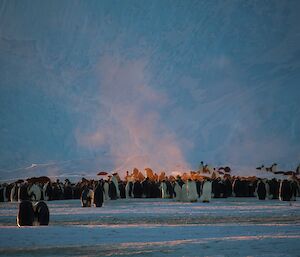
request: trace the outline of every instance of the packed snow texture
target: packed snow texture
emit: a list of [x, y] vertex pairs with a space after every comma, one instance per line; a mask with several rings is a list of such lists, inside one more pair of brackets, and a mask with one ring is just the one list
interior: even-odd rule
[[123, 199], [105, 202], [103, 208], [81, 208], [79, 200], [59, 201], [48, 202], [50, 213], [50, 225], [46, 227], [16, 227], [15, 221], [18, 203], [0, 203], [0, 256], [7, 256], [165, 256], [269, 256], [280, 257], [299, 256], [300, 247], [299, 243], [300, 235], [300, 204], [296, 202], [281, 202], [277, 200], [260, 201], [253, 198], [229, 198], [227, 199], [214, 199], [210, 204], [200, 203], [181, 203], [168, 199]]

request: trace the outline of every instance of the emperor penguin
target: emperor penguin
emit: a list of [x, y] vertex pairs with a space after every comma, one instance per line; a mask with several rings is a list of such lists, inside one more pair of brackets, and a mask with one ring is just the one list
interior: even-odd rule
[[43, 199], [46, 201], [48, 201], [52, 199], [52, 189], [51, 182], [49, 181], [43, 185]]
[[125, 188], [125, 191], [126, 199], [128, 199], [132, 197], [132, 193], [133, 183], [130, 179], [130, 181], [127, 181]]
[[190, 200], [188, 198], [187, 185], [185, 182], [182, 186], [182, 193], [181, 197], [182, 195], [181, 200], [183, 202], [187, 202]]
[[30, 188], [29, 187], [28, 194], [29, 196], [32, 201], [39, 201], [41, 200], [41, 196], [42, 194], [41, 189], [38, 185], [34, 183]]
[[100, 182], [99, 181], [94, 190], [94, 206], [97, 207], [102, 207], [104, 199], [104, 193], [103, 188]]
[[299, 185], [296, 179], [293, 179], [290, 181], [292, 192], [291, 200], [293, 201], [296, 201], [296, 198], [299, 191]]
[[197, 191], [196, 182], [190, 179], [187, 182], [187, 192], [188, 200], [191, 202], [197, 202], [198, 195]]
[[33, 207], [35, 215], [35, 221], [37, 225], [47, 226], [49, 223], [49, 210], [47, 205], [44, 201], [40, 201], [36, 203], [35, 204]]
[[25, 200], [29, 200], [29, 198], [27, 188], [27, 183], [23, 182], [23, 184], [22, 182], [18, 189], [18, 200], [19, 202]]
[[111, 179], [111, 180], [114, 184], [116, 188], [117, 197], [119, 200], [120, 196], [120, 193], [118, 180], [116, 176], [114, 174]]
[[103, 188], [104, 189], [105, 201], [106, 201], [110, 200], [109, 193], [109, 185], [108, 181], [104, 181]]
[[176, 201], [181, 201], [182, 197], [182, 189], [178, 182], [176, 180], [175, 184], [174, 189], [176, 197], [175, 198]]
[[162, 198], [168, 198], [170, 197], [167, 191], [167, 185], [165, 181], [163, 180], [160, 185], [161, 192]]
[[15, 183], [12, 188], [10, 192], [10, 201], [13, 202], [17, 202], [18, 200], [18, 187], [17, 183]]
[[19, 205], [19, 208], [17, 216], [17, 224], [19, 227], [24, 226], [33, 226], [34, 219], [35, 215], [34, 214], [34, 210], [31, 202], [27, 200], [23, 201], [21, 201]]
[[212, 185], [211, 181], [207, 179], [208, 180], [204, 181], [202, 189], [202, 194], [200, 198], [201, 201], [203, 202], [207, 202], [207, 203], [211, 201], [212, 193]]
[[285, 179], [281, 181], [279, 191], [279, 199], [282, 201], [290, 201], [292, 197], [293, 192], [292, 191], [292, 187], [290, 181], [289, 181], [286, 179]]
[[114, 182], [112, 181], [110, 181], [109, 184], [109, 196], [111, 200], [116, 200], [117, 198], [117, 189]]
[[93, 199], [93, 191], [89, 188], [86, 186], [85, 186], [82, 192], [81, 197], [81, 203], [82, 207], [91, 207]]
[[3, 190], [3, 201], [6, 202], [8, 201], [7, 192], [7, 185], [5, 182], [2, 186]]
[[4, 186], [3, 188], [2, 184], [0, 184], [0, 202], [4, 202]]
[[259, 200], [265, 200], [267, 196], [267, 190], [266, 185], [263, 180], [260, 179], [257, 184], [256, 191], [257, 196]]

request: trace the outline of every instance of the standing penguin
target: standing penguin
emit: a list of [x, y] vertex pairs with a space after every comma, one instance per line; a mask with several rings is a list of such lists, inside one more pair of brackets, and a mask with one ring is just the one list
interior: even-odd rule
[[276, 179], [276, 178], [271, 179], [273, 180], [268, 181], [270, 194], [270, 199], [278, 199], [279, 197], [279, 190], [280, 184]]
[[37, 224], [38, 225], [47, 226], [49, 223], [49, 211], [48, 207], [46, 203], [42, 201], [38, 202], [33, 206], [35, 216], [35, 220]]
[[27, 192], [27, 185], [26, 183], [22, 183], [18, 189], [18, 201], [20, 201], [29, 200], [29, 196]]
[[258, 181], [256, 190], [258, 199], [261, 200], [265, 200], [267, 195], [267, 192], [266, 185], [263, 180], [259, 179], [259, 181]]
[[126, 186], [125, 182], [121, 181], [119, 184], [120, 196], [120, 198], [124, 199], [125, 198], [126, 198], [125, 186]]
[[161, 183], [160, 187], [161, 191], [161, 196], [163, 199], [168, 198], [169, 198], [169, 195], [167, 189], [167, 185], [164, 179]]
[[232, 195], [232, 183], [229, 177], [226, 177], [224, 180], [225, 189], [225, 193], [226, 197], [231, 197]]
[[97, 207], [102, 207], [104, 199], [104, 191], [102, 185], [99, 180], [94, 190], [94, 206]]
[[112, 181], [110, 181], [109, 184], [109, 196], [111, 200], [116, 200], [117, 198], [117, 189], [114, 182]]
[[201, 180], [200, 182], [197, 178], [196, 181], [195, 180], [197, 190], [198, 198], [200, 197], [201, 193], [201, 186], [202, 188]]
[[19, 208], [17, 216], [17, 224], [19, 227], [24, 226], [32, 226], [34, 221], [34, 210], [31, 202], [26, 200], [27, 201], [23, 201], [19, 204]]
[[243, 191], [242, 189], [243, 185], [242, 187], [242, 182], [238, 176], [233, 182], [232, 187], [233, 191], [232, 189], [232, 195], [236, 197], [242, 197], [243, 195], [242, 191]]
[[190, 200], [188, 198], [187, 185], [185, 182], [182, 186], [182, 193], [181, 197], [182, 195], [181, 200], [183, 202], [187, 202]]
[[220, 198], [221, 196], [221, 186], [220, 182], [221, 178], [218, 177], [218, 178], [213, 179], [212, 184], [212, 189], [213, 197], [216, 198]]
[[172, 181], [166, 180], [167, 191], [169, 195], [169, 198], [173, 198], [174, 196], [174, 191], [173, 184], [170, 182]]
[[84, 186], [81, 196], [81, 201], [82, 207], [91, 207], [91, 205], [93, 197], [93, 191], [89, 188], [87, 187], [89, 186]]
[[149, 177], [147, 177], [142, 181], [143, 195], [146, 198], [150, 198], [151, 194], [151, 186]]
[[294, 179], [293, 179], [290, 181], [292, 194], [291, 199], [292, 201], [296, 201], [296, 198], [298, 194], [299, 188], [299, 186], [296, 180]]
[[133, 184], [133, 190], [132, 188], [133, 197], [136, 198], [141, 198], [143, 193], [142, 185], [141, 185], [140, 181], [136, 180]]
[[197, 202], [198, 195], [197, 190], [196, 183], [190, 179], [187, 182], [187, 192], [188, 200], [191, 202]]
[[133, 183], [132, 181], [128, 181], [126, 184], [125, 188], [125, 192], [126, 196], [127, 199], [132, 197], [132, 193]]
[[36, 184], [34, 183], [30, 188], [29, 186], [28, 194], [31, 200], [34, 201], [39, 201], [41, 200], [42, 192], [41, 188]]
[[49, 181], [43, 185], [43, 199], [46, 201], [52, 200], [52, 186], [51, 181]]
[[7, 202], [8, 201], [7, 194], [7, 184], [5, 183], [3, 184], [2, 184], [1, 188], [2, 186], [2, 188], [0, 192], [2, 192], [1, 200], [0, 201], [3, 199], [3, 202]]
[[0, 184], [0, 202], [4, 202], [4, 188], [2, 184]]
[[67, 179], [66, 179], [64, 184], [63, 187], [63, 199], [72, 199], [73, 197], [73, 190], [71, 182]]
[[177, 201], [181, 201], [182, 195], [182, 189], [177, 180], [175, 183], [174, 189], [175, 193], [175, 200]]
[[13, 202], [17, 202], [18, 200], [18, 184], [16, 183], [15, 182], [10, 192], [10, 201]]
[[279, 194], [279, 199], [282, 201], [290, 201], [292, 197], [292, 188], [290, 182], [288, 180], [284, 179], [285, 180], [281, 181], [280, 185]]
[[109, 193], [109, 185], [108, 181], [104, 181], [103, 187], [104, 191], [105, 199], [106, 201], [110, 200]]
[[210, 180], [211, 179], [206, 179], [208, 180], [204, 181], [202, 190], [202, 194], [200, 198], [201, 201], [203, 202], [207, 202], [207, 203], [211, 201], [212, 191], [212, 184]]
[[118, 180], [117, 173], [114, 173], [111, 179], [111, 180], [114, 184], [115, 185], [117, 198], [120, 198], [119, 182]]

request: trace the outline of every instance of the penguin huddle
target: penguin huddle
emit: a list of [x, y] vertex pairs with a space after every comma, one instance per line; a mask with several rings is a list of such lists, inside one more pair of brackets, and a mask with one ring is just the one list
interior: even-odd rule
[[36, 202], [34, 205], [31, 201], [25, 200], [20, 202], [17, 217], [17, 224], [19, 227], [26, 226], [34, 226], [32, 225], [41, 226], [47, 226], [49, 223], [49, 211], [48, 207], [46, 203], [42, 201]]

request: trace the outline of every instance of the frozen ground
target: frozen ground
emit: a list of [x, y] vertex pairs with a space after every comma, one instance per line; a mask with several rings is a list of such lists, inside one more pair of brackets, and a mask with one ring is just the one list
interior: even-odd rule
[[215, 199], [209, 204], [199, 203], [177, 203], [172, 200], [156, 199], [137, 199], [109, 201], [101, 208], [81, 208], [79, 200], [49, 202], [50, 214], [50, 227], [27, 227], [19, 228], [14, 224], [17, 211], [17, 203], [0, 203], [0, 256], [264, 256], [300, 256], [300, 203], [296, 202], [289, 203], [276, 200], [260, 201], [253, 198], [230, 198], [228, 199]]

